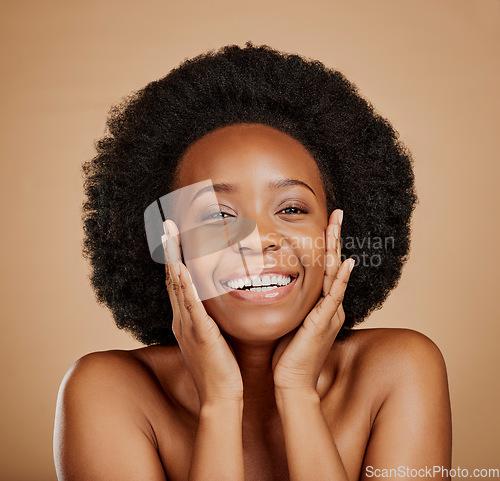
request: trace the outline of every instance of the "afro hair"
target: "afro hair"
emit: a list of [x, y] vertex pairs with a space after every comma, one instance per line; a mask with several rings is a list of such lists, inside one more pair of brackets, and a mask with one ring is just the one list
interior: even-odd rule
[[174, 188], [176, 169], [183, 154], [191, 144], [213, 130], [228, 125], [242, 123], [258, 123], [276, 128], [303, 143], [318, 165], [325, 185], [328, 213], [340, 207], [346, 213], [342, 228], [342, 258], [353, 257], [356, 261], [343, 301], [346, 320], [337, 338], [341, 340], [347, 338], [353, 327], [381, 306], [398, 281], [409, 253], [411, 216], [417, 202], [411, 156], [388, 121], [379, 115], [342, 73], [326, 67], [320, 61], [278, 51], [266, 45], [256, 46], [247, 41], [244, 47], [228, 45], [185, 60], [164, 77], [131, 94], [109, 111], [105, 136], [95, 142], [96, 156], [82, 165], [86, 199], [82, 205], [84, 233], [83, 254], [91, 263], [90, 279], [98, 302], [110, 308], [118, 328], [127, 330], [139, 341], [147, 345], [173, 345], [177, 342], [171, 328], [172, 312], [166, 288], [164, 266], [151, 260], [144, 225], [144, 209]]

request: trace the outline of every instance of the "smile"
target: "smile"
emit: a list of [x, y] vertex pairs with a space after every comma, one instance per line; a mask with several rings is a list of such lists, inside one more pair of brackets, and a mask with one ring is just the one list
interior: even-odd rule
[[286, 296], [292, 290], [298, 275], [266, 274], [261, 276], [242, 277], [221, 283], [225, 291], [235, 298], [249, 302], [261, 302], [276, 301]]

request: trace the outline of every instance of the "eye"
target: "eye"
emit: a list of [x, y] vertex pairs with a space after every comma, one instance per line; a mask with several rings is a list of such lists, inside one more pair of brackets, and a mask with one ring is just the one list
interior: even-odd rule
[[[296, 204], [294, 204], [287, 207], [280, 211], [280, 213], [290, 214], [291, 215], [308, 214], [309, 210], [305, 206]], [[290, 212], [285, 212], [285, 211], [289, 211]]]
[[229, 216], [231, 215], [227, 213], [219, 210], [220, 211], [216, 211], [209, 213], [202, 217], [201, 221], [214, 220], [218, 220], [227, 218], [223, 216]]

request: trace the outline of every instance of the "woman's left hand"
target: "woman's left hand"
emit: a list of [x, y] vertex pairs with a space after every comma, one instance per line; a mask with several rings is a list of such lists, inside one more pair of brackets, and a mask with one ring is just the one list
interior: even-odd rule
[[320, 372], [336, 337], [345, 320], [345, 314], [341, 304], [355, 259], [347, 259], [341, 265], [340, 230], [342, 219], [342, 210], [336, 210], [331, 214], [326, 234], [325, 270], [322, 296], [300, 326], [280, 339], [273, 354], [272, 363], [275, 389], [315, 392]]

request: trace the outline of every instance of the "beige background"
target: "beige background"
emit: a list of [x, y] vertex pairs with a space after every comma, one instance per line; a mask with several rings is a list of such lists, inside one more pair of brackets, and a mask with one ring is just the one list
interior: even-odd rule
[[500, 428], [498, 370], [500, 358], [497, 348], [500, 333], [499, 282], [499, 165], [500, 5], [498, 0], [445, 0], [269, 1], [236, 2], [231, 0], [173, 2], [147, 1], [1, 1], [1, 73], [1, 289], [1, 441], [0, 478], [4, 480], [56, 480], [52, 456], [52, 430], [57, 389], [66, 371], [77, 358], [91, 351], [140, 347], [126, 334], [115, 329], [110, 313], [96, 304], [87, 279], [88, 267], [81, 255], [80, 206], [83, 198], [79, 165], [93, 155], [92, 142], [103, 134], [107, 109], [125, 95], [166, 73], [184, 59], [231, 42], [242, 45], [248, 40], [319, 59], [345, 73], [384, 116], [388, 116], [414, 154], [417, 188], [420, 199], [414, 218], [412, 253], [399, 285], [384, 305], [364, 325], [405, 327], [424, 332], [439, 345], [447, 361], [453, 413], [454, 465], [468, 468], [499, 467]]

